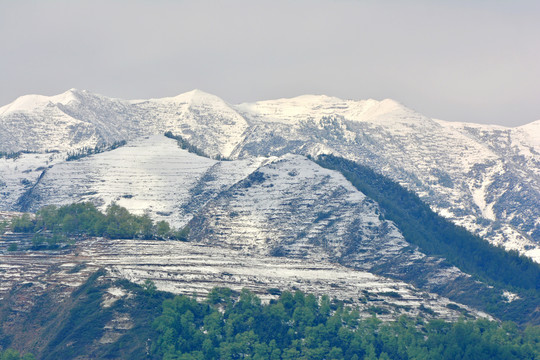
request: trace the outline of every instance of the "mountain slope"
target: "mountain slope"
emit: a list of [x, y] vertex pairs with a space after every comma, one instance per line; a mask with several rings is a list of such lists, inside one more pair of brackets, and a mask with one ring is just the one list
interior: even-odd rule
[[487, 242], [469, 233], [464, 229], [437, 215], [424, 203], [417, 196], [368, 168], [342, 158], [327, 155], [316, 158], [316, 162], [323, 167], [336, 170], [343, 174], [356, 188], [369, 196], [377, 202], [386, 218], [393, 221], [400, 230], [408, 242], [419, 246], [422, 251], [427, 254], [444, 257], [464, 271], [477, 274], [479, 277], [495, 283], [512, 285], [518, 288], [540, 290], [540, 266], [524, 256], [519, 257], [491, 245]]
[[[540, 121], [516, 128], [444, 122], [428, 118], [392, 100], [343, 100], [331, 97], [311, 95], [230, 106], [218, 97], [196, 90], [171, 98], [127, 101], [108, 98], [83, 91], [71, 90], [55, 97], [25, 96], [0, 109], [0, 151], [7, 152], [23, 150], [43, 151], [48, 148], [66, 151], [171, 131], [211, 156], [244, 159], [260, 156], [279, 156], [289, 153], [305, 155], [334, 154], [368, 166], [400, 183], [417, 194], [438, 213], [495, 244], [520, 251], [540, 263]], [[36, 180], [35, 176], [10, 175], [0, 166], [0, 185], [27, 179], [32, 185]], [[12, 198], [31, 187], [21, 183], [5, 190], [2, 196]]]
[[[445, 252], [428, 256], [413, 243], [408, 242], [396, 225], [386, 219], [379, 204], [356, 188], [339, 172], [323, 168], [301, 155], [288, 154], [278, 157], [220, 161], [198, 156], [181, 149], [173, 139], [160, 135], [136, 139], [119, 148], [70, 161], [60, 161], [43, 170], [37, 181], [19, 199], [18, 204], [23, 204], [29, 209], [37, 209], [44, 205], [91, 201], [104, 207], [114, 201], [139, 214], [146, 211], [156, 220], [164, 219], [179, 227], [188, 224], [189, 240], [220, 252], [234, 252], [249, 257], [276, 257], [285, 263], [292, 258], [314, 263], [339, 264], [360, 271], [365, 271], [407, 283], [419, 289], [433, 293], [504, 318], [516, 319], [515, 314], [519, 312], [523, 322], [535, 321], [534, 296], [523, 292], [523, 286], [516, 283], [516, 289], [506, 286], [491, 287], [451, 265], [461, 265], [455, 258], [444, 259]], [[120, 249], [106, 257], [120, 277], [137, 280], [148, 278], [147, 270], [129, 265], [125, 271], [119, 268], [128, 249]], [[155, 273], [171, 272], [161, 266], [171, 260], [170, 254], [163, 254], [151, 271]], [[27, 162], [39, 154], [26, 154], [21, 159], [9, 160]], [[463, 268], [481, 276], [485, 275], [474, 268]], [[496, 285], [489, 276], [487, 280]]]
[[[540, 261], [538, 243], [540, 209], [538, 205], [540, 197], [540, 155], [535, 124], [514, 129], [508, 128], [493, 129], [488, 126], [476, 125], [477, 137], [453, 124], [427, 118], [391, 100], [346, 101], [328, 97], [303, 96], [298, 98], [243, 104], [237, 107], [254, 125], [252, 130], [234, 154], [240, 158], [256, 155], [278, 155], [289, 152], [313, 155], [328, 153], [341, 156], [371, 167], [414, 191], [438, 212], [493, 242], [511, 249], [517, 249]], [[494, 135], [507, 136], [506, 147], [496, 146], [500, 141]]]
[[159, 134], [169, 131], [187, 138], [193, 145], [203, 148], [209, 155], [227, 157], [240, 140], [243, 133], [248, 126], [246, 120], [222, 100], [215, 96], [197, 90], [171, 98], [125, 101], [74, 89], [56, 96], [27, 95], [19, 98], [12, 103], [0, 108], [0, 152], [8, 153], [24, 150], [42, 152], [48, 149], [65, 151], [107, 144], [122, 140], [128, 140], [143, 136]]
[[136, 139], [118, 149], [73, 161], [64, 162], [47, 169], [33, 188], [25, 194], [23, 199], [17, 202], [26, 204], [26, 210], [35, 211], [48, 204], [63, 205], [81, 201], [90, 201], [101, 206], [102, 210], [113, 201], [137, 214], [147, 212], [154, 218], [167, 221], [176, 227], [184, 226], [192, 216], [187, 203], [195, 201], [192, 197], [196, 187], [202, 179], [208, 179], [214, 172], [213, 183], [205, 185], [206, 199], [211, 191], [217, 192], [239, 180], [258, 167], [263, 159], [236, 161], [233, 169], [227, 169], [228, 162], [220, 162], [192, 154], [179, 148], [175, 141], [160, 135]]

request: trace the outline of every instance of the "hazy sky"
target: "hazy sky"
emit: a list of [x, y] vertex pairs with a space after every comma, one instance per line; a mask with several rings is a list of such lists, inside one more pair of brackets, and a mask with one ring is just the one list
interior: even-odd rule
[[229, 102], [234, 103], [310, 94], [324, 94], [349, 99], [392, 98], [428, 116], [447, 120], [498, 124], [514, 126], [540, 119], [540, 1], [476, 1], [472, 0], [436, 1], [275, 0], [271, 1], [154, 1], [130, 0], [54, 1], [0, 0], [0, 104], [5, 105], [21, 95], [33, 93], [53, 95], [73, 87], [125, 99], [172, 96], [197, 88], [217, 95]]

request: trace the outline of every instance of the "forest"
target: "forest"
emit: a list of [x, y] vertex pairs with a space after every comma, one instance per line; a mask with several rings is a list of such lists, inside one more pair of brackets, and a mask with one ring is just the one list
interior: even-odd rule
[[[39, 315], [38, 320], [50, 325], [61, 319], [62, 323], [48, 328], [55, 329], [53, 333], [44, 332], [45, 343], [34, 351], [40, 359], [102, 358], [184, 360], [237, 359], [423, 359], [427, 360], [452, 359], [540, 359], [540, 326], [518, 327], [514, 322], [501, 322], [484, 319], [461, 319], [455, 322], [403, 316], [393, 321], [382, 321], [375, 316], [362, 317], [356, 309], [342, 301], [324, 295], [320, 297], [299, 291], [284, 291], [265, 302], [247, 289], [214, 288], [204, 297], [177, 296], [157, 290], [150, 280], [139, 286], [124, 279], [111, 282], [103, 277], [105, 270], [99, 270], [70, 296], [71, 304], [65, 316], [60, 314]], [[116, 313], [131, 317], [133, 324], [115, 343], [97, 344], [106, 331], [105, 326], [114, 318]], [[125, 290], [131, 294], [127, 299], [117, 301], [110, 307], [102, 307], [103, 297], [111, 286]], [[7, 349], [3, 352], [14, 355], [4, 359], [17, 360], [31, 360], [32, 356], [21, 357], [16, 351]], [[0, 343], [6, 342], [5, 336], [0, 333]]]
[[82, 236], [97, 236], [115, 239], [161, 239], [186, 240], [188, 228], [178, 230], [174, 229], [165, 221], [154, 222], [148, 214], [138, 215], [131, 214], [128, 210], [115, 203], [110, 204], [104, 213], [100, 212], [91, 202], [83, 202], [58, 207], [53, 205], [43, 207], [33, 216], [27, 213], [12, 219], [9, 226], [14, 232], [33, 233], [33, 244], [36, 249], [45, 244], [52, 247], [71, 242]]
[[378, 203], [386, 219], [393, 221], [402, 233], [407, 242], [418, 246], [423, 253], [442, 257], [465, 272], [475, 275], [480, 279], [489, 283], [537, 292], [540, 288], [540, 265], [528, 258], [519, 254], [515, 251], [506, 251], [502, 248], [494, 246], [483, 239], [470, 233], [465, 229], [436, 214], [417, 195], [386, 177], [377, 173], [370, 168], [348, 160], [330, 155], [322, 155], [315, 160], [321, 166], [341, 172], [357, 189]]
[[419, 318], [414, 319], [403, 316], [394, 322], [382, 322], [375, 317], [361, 319], [358, 311], [326, 296], [320, 298], [299, 291], [282, 293], [278, 299], [265, 304], [254, 294], [245, 289], [238, 293], [226, 288], [214, 288], [205, 302], [198, 302], [194, 298], [179, 296], [164, 301], [161, 315], [154, 320], [153, 325], [157, 332], [157, 337], [152, 346], [152, 354], [160, 359], [296, 359], [492, 359], [538, 359], [540, 355], [540, 327], [531, 327], [521, 330], [512, 322], [500, 323], [483, 319], [465, 321], [463, 319], [453, 323], [437, 320], [426, 322]]
[[21, 354], [17, 351], [12, 349], [8, 349], [4, 351], [0, 351], [0, 360], [35, 360], [35, 357], [31, 354]]

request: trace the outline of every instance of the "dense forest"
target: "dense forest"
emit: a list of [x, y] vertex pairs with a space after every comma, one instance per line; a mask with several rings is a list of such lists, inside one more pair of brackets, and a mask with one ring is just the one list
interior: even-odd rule
[[31, 354], [22, 354], [22, 356], [19, 352], [12, 349], [8, 349], [4, 351], [0, 351], [0, 360], [35, 360], [35, 357]]
[[540, 355], [540, 327], [529, 327], [521, 332], [514, 323], [499, 323], [482, 319], [471, 321], [462, 320], [452, 323], [436, 320], [427, 322], [402, 316], [398, 321], [384, 323], [376, 318], [360, 319], [357, 311], [325, 296], [319, 299], [310, 294], [283, 292], [279, 298], [263, 305], [258, 297], [244, 289], [239, 295], [226, 288], [216, 288], [208, 296], [206, 303], [184, 296], [164, 300], [162, 313], [152, 324], [159, 334], [152, 346], [152, 353], [159, 359], [238, 359], [243, 358], [264, 359], [472, 359], [538, 359]]
[[448, 261], [462, 270], [492, 284], [499, 284], [525, 290], [540, 291], [540, 266], [525, 256], [521, 256], [515, 251], [508, 251], [490, 244], [486, 241], [433, 212], [428, 205], [412, 192], [407, 190], [400, 185], [368, 168], [352, 161], [330, 155], [321, 155], [315, 161], [323, 167], [339, 171], [360, 191], [377, 202], [382, 210], [384, 217], [394, 222], [400, 230], [408, 242], [418, 246], [425, 254], [444, 257]]
[[138, 215], [131, 214], [128, 210], [114, 203], [108, 206], [105, 213], [100, 212], [91, 202], [83, 202], [59, 207], [52, 205], [44, 207], [37, 211], [34, 217], [28, 214], [13, 218], [9, 227], [15, 232], [31, 233], [35, 234], [32, 241], [36, 248], [46, 244], [50, 247], [68, 243], [82, 236], [100, 236], [115, 239], [132, 239], [136, 238], [145, 239], [168, 239], [185, 240], [189, 229], [175, 230], [165, 221], [154, 222], [148, 214]]
[[[111, 282], [102, 270], [90, 276], [89, 280], [71, 294], [69, 308], [47, 314], [42, 313], [49, 302], [40, 301], [36, 321], [47, 325], [47, 329], [55, 329], [52, 333], [45, 329], [41, 335], [45, 341], [37, 343], [38, 347], [30, 349], [43, 359], [101, 358], [144, 359], [332, 359], [472, 359], [540, 359], [540, 326], [530, 326], [524, 329], [511, 322], [499, 322], [483, 319], [449, 322], [402, 316], [395, 321], [383, 322], [376, 317], [362, 318], [357, 310], [341, 301], [326, 296], [318, 297], [298, 291], [282, 291], [280, 295], [265, 303], [249, 290], [234, 291], [228, 288], [214, 288], [204, 299], [186, 296], [174, 296], [169, 293], [158, 291], [150, 280], [139, 286], [122, 279]], [[133, 324], [116, 342], [99, 344], [98, 340], [107, 332], [106, 326], [117, 315], [130, 318]], [[102, 306], [103, 298], [111, 286], [122, 289], [131, 295], [106, 307]], [[0, 345], [11, 338], [0, 334]]]

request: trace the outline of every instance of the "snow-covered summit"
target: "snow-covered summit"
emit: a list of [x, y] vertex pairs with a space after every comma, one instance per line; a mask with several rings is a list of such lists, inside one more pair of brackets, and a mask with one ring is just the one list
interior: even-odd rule
[[341, 115], [347, 117], [351, 120], [360, 121], [372, 121], [389, 113], [413, 113], [413, 111], [394, 100], [386, 99], [380, 101], [372, 99], [364, 100], [346, 100], [335, 97], [331, 97], [324, 95], [303, 95], [289, 99], [285, 98], [274, 100], [260, 101], [252, 103], [243, 103], [236, 106], [235, 108], [249, 118], [259, 120], [289, 124], [296, 124], [301, 121], [315, 117]]
[[534, 147], [537, 152], [540, 152], [540, 120], [538, 120], [533, 122], [516, 128], [516, 133], [522, 137], [523, 141], [530, 145], [530, 146]]
[[200, 104], [216, 102], [223, 102], [223, 100], [217, 96], [203, 91], [198, 89], [195, 89], [190, 91], [173, 96], [167, 97], [146, 99], [142, 99], [128, 100], [131, 104], [138, 104], [148, 102], [170, 104], [170, 103], [185, 104]]
[[82, 92], [73, 88], [63, 93], [53, 96], [35, 95], [37, 94], [26, 95], [19, 97], [11, 103], [0, 108], [0, 115], [6, 115], [10, 113], [22, 112], [23, 113], [28, 113], [41, 110], [44, 108], [54, 106], [58, 104], [66, 105], [71, 102], [77, 102], [86, 91]]
[[71, 89], [64, 93], [53, 96], [31, 95], [21, 97], [12, 103], [0, 108], [0, 152], [14, 152], [22, 150], [38, 151], [53, 150], [67, 151], [107, 144], [117, 141], [133, 139], [143, 135], [163, 134], [166, 130], [182, 136], [197, 146], [204, 147], [208, 154], [214, 156], [228, 156], [240, 140], [240, 137], [248, 126], [246, 120], [225, 102], [216, 96], [197, 90], [192, 91], [169, 98], [130, 101], [111, 98], [85, 91]]

